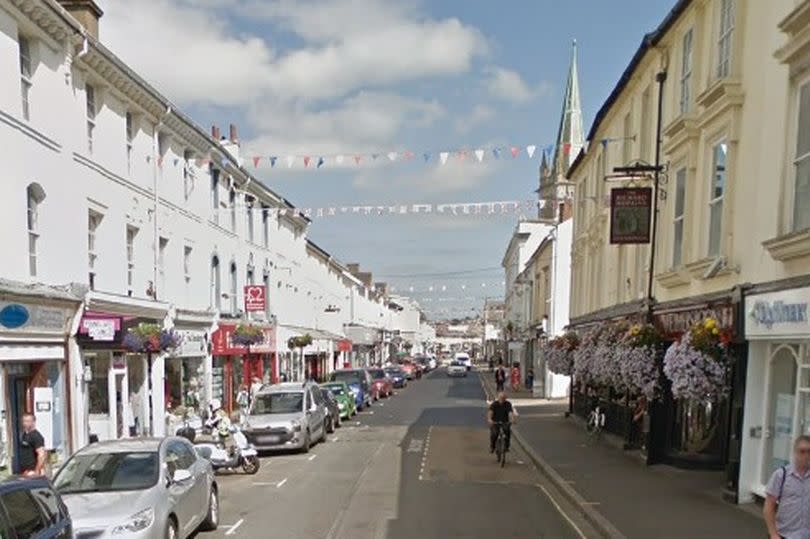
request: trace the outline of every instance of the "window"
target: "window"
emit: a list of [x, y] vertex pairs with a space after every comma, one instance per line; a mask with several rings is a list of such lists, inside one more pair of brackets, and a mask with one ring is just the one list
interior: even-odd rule
[[185, 281], [188, 283], [191, 279], [191, 271], [192, 247], [188, 245], [184, 246], [183, 259], [183, 268]]
[[91, 290], [95, 289], [96, 268], [98, 256], [96, 248], [96, 240], [97, 232], [103, 216], [100, 213], [90, 210], [88, 214], [88, 257], [89, 285]]
[[211, 198], [213, 213], [213, 219], [215, 223], [219, 224], [219, 180], [220, 174], [219, 170], [212, 166], [211, 169]]
[[686, 185], [686, 168], [681, 168], [676, 173], [674, 210], [673, 225], [673, 245], [672, 266], [676, 268], [682, 265], [682, 257], [684, 226], [685, 193]]
[[28, 245], [29, 271], [30, 276], [35, 277], [37, 273], [38, 241], [40, 237], [39, 220], [39, 208], [45, 197], [45, 193], [41, 186], [37, 183], [33, 183], [28, 186], [26, 191], [27, 199], [27, 223]]
[[651, 96], [650, 87], [648, 86], [644, 91], [641, 98], [641, 114], [640, 137], [640, 142], [639, 157], [643, 160], [649, 160], [651, 134], [652, 130], [651, 125], [651, 113], [650, 109], [651, 101]]
[[248, 237], [248, 241], [253, 242], [254, 240], [254, 207], [255, 201], [251, 196], [246, 196], [245, 199], [246, 209], [247, 233]]
[[217, 310], [221, 310], [221, 285], [220, 264], [219, 259], [216, 255], [211, 258], [211, 306]]
[[97, 112], [95, 88], [91, 84], [86, 84], [85, 90], [86, 96], [86, 116], [87, 134], [88, 152], [92, 154], [93, 150], [93, 137], [95, 126], [95, 121]]
[[36, 502], [26, 490], [16, 490], [4, 494], [1, 499], [9, 520], [9, 524], [16, 533], [17, 537], [34, 537], [47, 528]]
[[253, 266], [252, 265], [248, 265], [246, 273], [246, 284], [251, 285], [255, 284], [255, 271]]
[[265, 271], [263, 274], [263, 279], [262, 279], [265, 290], [265, 314], [269, 320], [270, 314], [270, 307], [268, 298], [269, 296], [270, 281], [270, 277], [269, 272]]
[[158, 243], [158, 279], [156, 297], [158, 293], [161, 294], [161, 297], [165, 297], [164, 290], [166, 281], [165, 276], [166, 260], [165, 262], [167, 248], [169, 240], [163, 237], [160, 237]]
[[731, 55], [732, 41], [734, 22], [734, 0], [721, 0], [720, 11], [720, 25], [718, 39], [718, 61], [716, 74], [718, 79], [728, 77], [731, 70]]
[[691, 80], [693, 57], [692, 59], [693, 30], [690, 28], [684, 35], [682, 41], [682, 60], [680, 82], [680, 113], [685, 114], [690, 110], [691, 100]]
[[715, 145], [713, 149], [711, 188], [709, 204], [709, 221], [710, 225], [709, 232], [708, 256], [716, 256], [720, 254], [722, 226], [723, 200], [726, 186], [727, 162], [727, 145], [724, 141]]
[[58, 502], [54, 491], [49, 488], [34, 488], [29, 491], [31, 495], [40, 507], [42, 514], [46, 521], [46, 525], [55, 525], [59, 523], [62, 517]]
[[230, 266], [230, 310], [231, 314], [236, 314], [238, 306], [237, 285], [237, 267], [235, 262], [232, 262]]
[[195, 176], [191, 163], [194, 154], [189, 150], [185, 150], [183, 154], [183, 169], [184, 191], [184, 200], [188, 201], [194, 189]]
[[134, 131], [133, 118], [132, 113], [127, 112], [125, 117], [126, 121], [126, 146], [127, 168], [127, 172], [131, 173], [132, 158], [133, 150]]
[[810, 228], [810, 83], [806, 83], [799, 90], [799, 105], [796, 151], [794, 164], [796, 168], [793, 201], [793, 231]]
[[126, 248], [127, 270], [127, 292], [129, 296], [133, 295], [134, 276], [135, 268], [135, 241], [138, 231], [136, 227], [127, 224], [126, 231]]
[[236, 207], [236, 193], [235, 189], [231, 188], [229, 192], [229, 203], [231, 218], [231, 231], [235, 233], [236, 231], [237, 218]]
[[29, 96], [32, 85], [32, 74], [33, 74], [29, 39], [21, 35], [18, 36], [19, 52], [19, 57], [21, 80], [22, 115], [25, 120], [30, 120], [30, 105]]
[[630, 163], [632, 156], [632, 144], [633, 140], [632, 131], [632, 109], [626, 113], [623, 122], [623, 131], [622, 154], [622, 165], [627, 165]]
[[269, 207], [263, 204], [262, 204], [261, 208], [262, 214], [262, 226], [263, 242], [262, 244], [265, 248], [269, 247]]

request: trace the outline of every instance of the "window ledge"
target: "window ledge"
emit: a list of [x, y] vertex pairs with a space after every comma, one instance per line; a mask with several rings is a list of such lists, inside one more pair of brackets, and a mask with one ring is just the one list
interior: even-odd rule
[[712, 264], [717, 260], [718, 256], [709, 256], [687, 264], [684, 267], [693, 278], [703, 280], [724, 276], [738, 271], [738, 268], [731, 266], [725, 258], [725, 257], [720, 256], [723, 260], [720, 269], [715, 272], [712, 276], [706, 278], [706, 273]]
[[682, 266], [677, 268], [672, 268], [664, 272], [657, 274], [655, 277], [658, 283], [663, 287], [668, 289], [689, 284], [691, 278], [688, 271]]
[[706, 108], [710, 107], [722, 99], [732, 102], [741, 101], [743, 96], [741, 83], [738, 79], [732, 78], [723, 78], [715, 81], [705, 90], [697, 96], [696, 100], [697, 104]]
[[780, 22], [779, 29], [788, 36], [787, 42], [774, 53], [776, 59], [785, 64], [793, 64], [798, 63], [810, 47], [810, 1], [805, 0], [798, 5], [787, 17]]
[[696, 140], [699, 135], [699, 129], [696, 114], [692, 111], [685, 114], [681, 114], [666, 126], [664, 128], [663, 133], [665, 137], [664, 148], [666, 152], [670, 153], [691, 140]]
[[810, 229], [803, 230], [782, 235], [762, 242], [763, 247], [767, 250], [773, 259], [779, 261], [785, 261], [810, 255]]

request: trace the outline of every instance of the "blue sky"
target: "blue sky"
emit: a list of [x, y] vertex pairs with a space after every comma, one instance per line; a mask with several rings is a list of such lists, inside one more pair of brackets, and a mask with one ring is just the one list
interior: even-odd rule
[[[411, 150], [419, 156], [426, 150], [551, 144], [556, 133], [573, 38], [577, 39], [581, 94], [586, 130], [643, 37], [661, 21], [675, 0], [527, 0], [510, 2], [399, 0], [140, 0], [136, 3], [102, 0], [101, 40], [204, 126], [238, 124], [243, 155], [346, 154]], [[516, 221], [515, 215], [489, 217], [413, 216], [360, 216], [315, 220], [308, 236], [343, 262], [357, 262], [402, 293], [416, 297], [434, 318], [468, 314], [488, 296], [502, 296], [500, 262]], [[531, 198], [537, 182], [538, 152], [534, 158], [507, 159], [439, 165], [434, 156], [426, 166], [421, 159], [378, 166], [326, 166], [318, 170], [261, 166], [255, 175], [300, 207], [523, 200]]]

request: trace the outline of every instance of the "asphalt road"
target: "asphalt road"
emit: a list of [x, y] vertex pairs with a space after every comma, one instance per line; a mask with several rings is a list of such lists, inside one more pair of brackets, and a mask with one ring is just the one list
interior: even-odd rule
[[577, 538], [597, 536], [575, 510], [568, 506], [536, 470], [515, 443], [505, 468], [500, 468], [488, 451], [488, 433], [484, 420], [486, 400], [477, 375], [450, 379], [440, 369], [371, 407], [306, 454], [273, 455], [263, 458], [261, 471], [253, 476], [224, 474], [219, 477], [221, 496], [221, 525], [218, 531], [198, 535], [202, 539], [209, 537], [311, 539], [434, 539], [452, 537], [475, 538]]

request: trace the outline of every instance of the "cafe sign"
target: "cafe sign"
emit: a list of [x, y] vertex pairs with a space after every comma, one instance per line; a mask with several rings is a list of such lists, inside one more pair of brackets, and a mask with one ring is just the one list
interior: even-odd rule
[[787, 290], [765, 294], [750, 295], [745, 298], [745, 310], [746, 314], [745, 329], [747, 338], [806, 337], [810, 334], [810, 287], [797, 289]]
[[615, 188], [611, 190], [611, 209], [610, 244], [645, 244], [650, 242], [650, 230], [653, 189], [648, 187], [640, 188]]

